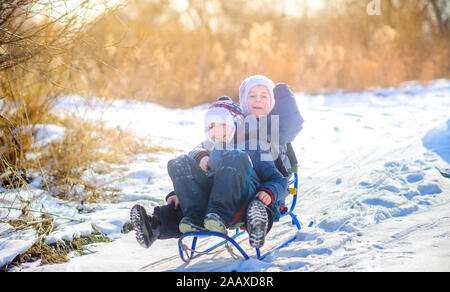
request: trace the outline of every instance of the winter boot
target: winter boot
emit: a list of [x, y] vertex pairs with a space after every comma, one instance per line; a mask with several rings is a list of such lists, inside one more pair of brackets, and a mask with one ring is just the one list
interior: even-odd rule
[[249, 206], [247, 210], [247, 219], [246, 223], [249, 236], [249, 242], [251, 246], [255, 248], [259, 248], [263, 246], [268, 227], [268, 216], [265, 205], [259, 200], [257, 199], [250, 202]]
[[150, 247], [153, 243], [158, 237], [160, 233], [160, 224], [157, 216], [151, 216], [147, 215], [145, 208], [139, 204], [133, 206], [130, 212], [130, 220], [135, 231], [137, 242], [142, 246], [146, 248]]
[[227, 229], [225, 225], [219, 215], [215, 213], [209, 213], [205, 216], [204, 223], [203, 221], [205, 228], [209, 231], [223, 234], [227, 234]]
[[200, 231], [204, 230], [198, 222], [189, 217], [183, 217], [180, 222], [179, 225], [179, 229], [181, 233], [194, 232]]

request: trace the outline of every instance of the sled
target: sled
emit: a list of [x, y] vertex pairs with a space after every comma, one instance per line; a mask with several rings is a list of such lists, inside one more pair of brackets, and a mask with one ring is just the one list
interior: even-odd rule
[[[178, 248], [180, 257], [184, 262], [188, 263], [193, 259], [206, 254], [210, 254], [219, 247], [224, 246], [229, 251], [233, 258], [237, 259], [239, 256], [233, 252], [232, 246], [234, 246], [245, 259], [250, 259], [250, 257], [238, 243], [235, 239], [246, 232], [238, 227], [235, 230], [235, 234], [231, 236], [219, 233], [207, 231], [200, 231], [184, 233], [178, 240]], [[300, 223], [296, 216], [293, 212], [297, 203], [298, 191], [298, 174], [295, 170], [293, 179], [289, 181], [288, 186], [294, 185], [289, 188], [289, 194], [292, 195], [292, 200], [290, 208], [286, 211], [282, 213], [280, 218], [287, 216], [291, 217], [292, 224], [296, 226], [297, 230], [301, 229]], [[198, 239], [202, 237], [208, 237], [211, 236], [218, 237], [224, 240], [202, 251], [196, 250]], [[269, 255], [278, 250], [288, 245], [297, 239], [297, 234], [287, 241], [263, 254], [259, 248], [256, 248], [256, 257], [258, 260], [262, 260]], [[190, 248], [182, 242], [183, 240], [189, 237], [193, 238]], [[309, 227], [313, 224], [310, 221]], [[280, 207], [280, 202], [278, 202], [278, 207]]]

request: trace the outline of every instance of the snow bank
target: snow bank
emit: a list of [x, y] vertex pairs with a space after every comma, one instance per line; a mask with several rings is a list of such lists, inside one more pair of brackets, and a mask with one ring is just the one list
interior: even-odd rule
[[450, 117], [446, 122], [446, 123], [430, 130], [422, 139], [423, 145], [429, 150], [434, 152], [439, 155], [442, 159], [448, 163], [450, 163]]
[[[95, 253], [73, 259], [68, 263], [43, 267], [23, 266], [23, 270], [36, 271], [98, 270], [113, 271], [255, 271], [406, 270], [431, 270], [450, 271], [450, 258], [448, 242], [450, 226], [448, 212], [450, 205], [450, 180], [441, 173], [449, 168], [450, 80], [438, 80], [427, 84], [408, 82], [397, 88], [383, 88], [351, 93], [338, 93], [315, 95], [297, 94], [297, 102], [305, 121], [303, 130], [293, 143], [300, 162], [299, 200], [295, 213], [303, 223], [313, 221], [313, 227], [305, 227], [298, 233], [285, 218], [275, 225], [267, 237], [263, 252], [295, 235], [297, 240], [261, 261], [232, 260], [227, 252], [212, 256], [207, 256], [187, 266], [182, 265], [178, 257], [176, 240], [159, 240], [149, 249], [142, 249], [136, 242], [132, 233], [122, 235], [121, 228], [128, 219], [129, 208], [136, 203], [142, 203], [150, 210], [161, 202], [172, 187], [167, 175], [166, 162], [174, 156], [191, 149], [204, 139], [203, 118], [207, 105], [185, 110], [169, 109], [151, 103], [114, 101], [109, 108], [106, 103], [98, 102], [94, 108], [86, 108], [82, 97], [70, 96], [63, 99], [56, 112], [62, 115], [78, 110], [79, 115], [87, 119], [101, 118], [111, 127], [127, 128], [142, 136], [148, 136], [166, 146], [177, 149], [177, 153], [158, 153], [152, 161], [148, 156], [140, 156], [127, 166], [128, 170], [118, 170], [108, 174], [86, 173], [94, 182], [103, 183], [119, 179], [111, 184], [120, 191], [119, 204], [86, 205], [81, 213], [74, 211], [77, 206], [43, 196], [36, 207], [67, 216], [82, 219], [82, 223], [67, 223], [59, 225], [49, 238], [50, 242], [90, 233], [94, 225], [114, 238], [114, 242], [88, 247]], [[200, 246], [207, 246], [213, 239], [204, 238], [199, 241]], [[251, 251], [244, 235], [241, 243], [244, 249]], [[426, 269], [420, 263], [422, 259], [427, 265]]]
[[34, 244], [36, 237], [34, 230], [29, 230], [14, 232], [12, 232], [10, 224], [0, 223], [0, 267], [1, 267], [10, 262], [18, 255], [24, 252], [30, 248]]

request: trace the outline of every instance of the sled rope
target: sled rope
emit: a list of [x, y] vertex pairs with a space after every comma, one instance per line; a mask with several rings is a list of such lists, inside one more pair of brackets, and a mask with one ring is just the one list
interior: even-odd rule
[[230, 244], [227, 242], [225, 245], [225, 247], [230, 254], [233, 258], [233, 259], [238, 260], [240, 258], [238, 254], [237, 256], [236, 252], [235, 254]]
[[[201, 255], [212, 255], [221, 253], [224, 250], [219, 250], [207, 252], [204, 252], [196, 250], [189, 248], [186, 244], [182, 243], [181, 244], [181, 248], [185, 254], [189, 262], [190, 259], [189, 252], [194, 252]], [[225, 248], [235, 260], [239, 259], [241, 257], [235, 253], [229, 243], [227, 243], [226, 245], [225, 243]]]
[[183, 242], [181, 246], [183, 251], [184, 251], [187, 255], [189, 251], [192, 252], [199, 253], [197, 254], [204, 255], [211, 255], [216, 254], [221, 252], [223, 251], [218, 251], [204, 252], [198, 251], [190, 248], [185, 244]]

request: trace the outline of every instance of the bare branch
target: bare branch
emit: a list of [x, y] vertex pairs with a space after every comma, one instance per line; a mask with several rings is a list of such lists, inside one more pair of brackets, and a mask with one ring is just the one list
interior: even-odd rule
[[438, 25], [439, 32], [442, 34], [444, 31], [442, 18], [441, 13], [441, 11], [438, 5], [436, 0], [430, 0], [435, 14]]

